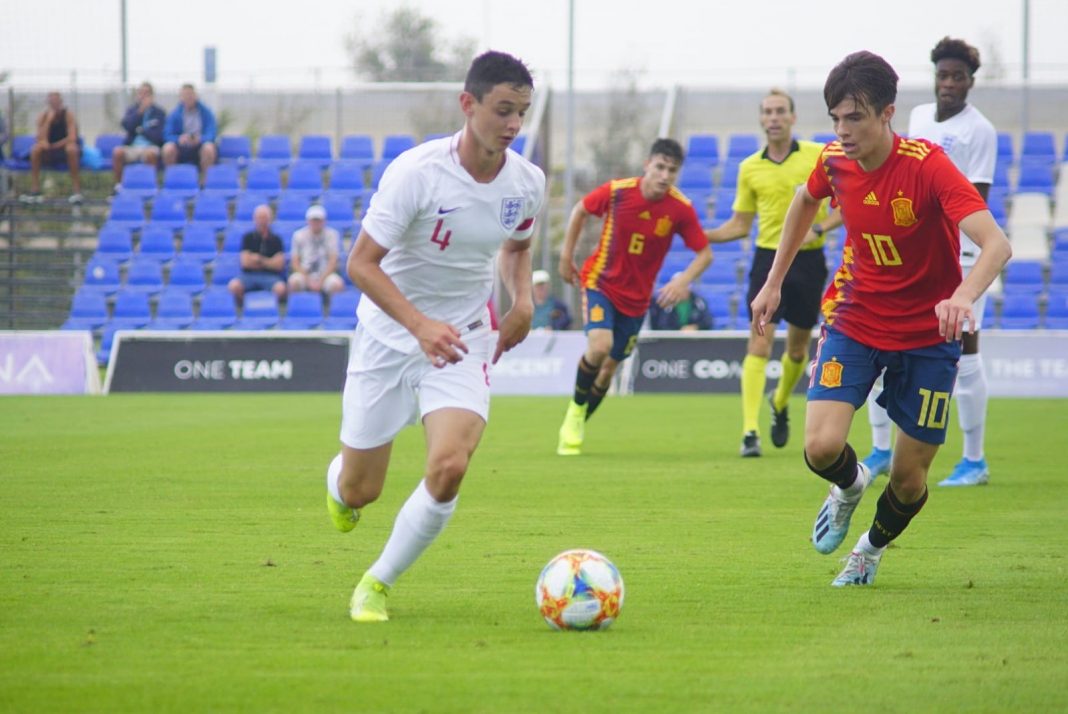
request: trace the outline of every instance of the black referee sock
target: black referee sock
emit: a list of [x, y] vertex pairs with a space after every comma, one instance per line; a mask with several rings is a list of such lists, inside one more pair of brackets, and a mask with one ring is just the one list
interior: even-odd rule
[[580, 406], [586, 403], [590, 397], [590, 390], [598, 372], [598, 367], [589, 364], [584, 355], [580, 359], [577, 371], [573, 399], [576, 404]]
[[915, 515], [922, 509], [928, 498], [928, 492], [925, 487], [923, 495], [918, 501], [910, 504], [904, 504], [899, 501], [888, 484], [883, 493], [878, 500], [875, 517], [868, 533], [868, 538], [871, 545], [877, 548], [883, 548], [903, 532]]
[[604, 398], [608, 388], [602, 388], [594, 383], [589, 390], [588, 406], [585, 419], [588, 420], [592, 415]]
[[810, 470], [822, 478], [837, 485], [843, 490], [848, 488], [856, 481], [857, 459], [856, 454], [852, 447], [847, 443], [839, 457], [832, 465], [824, 469], [818, 469], [813, 466], [805, 453], [805, 460]]

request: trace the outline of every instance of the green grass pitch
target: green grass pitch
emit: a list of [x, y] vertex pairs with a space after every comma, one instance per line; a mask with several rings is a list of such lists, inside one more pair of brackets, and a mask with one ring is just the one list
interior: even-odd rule
[[[1068, 475], [1060, 446], [1068, 421], [1068, 400], [992, 400], [987, 441], [991, 486], [962, 490], [934, 489], [923, 513], [885, 556], [874, 588], [837, 590], [829, 585], [848, 546], [870, 522], [876, 498], [869, 493], [839, 554], [821, 557], [807, 541], [826, 486], [804, 468], [801, 453], [804, 402], [793, 401], [794, 439], [781, 451], [767, 444], [764, 459], [740, 460], [738, 397], [648, 396], [608, 399], [588, 428], [586, 454], [565, 460], [553, 454], [564, 398], [499, 398], [450, 525], [392, 591], [390, 623], [358, 626], [347, 619], [347, 602], [355, 581], [380, 551], [397, 510], [421, 476], [422, 430], [407, 429], [398, 440], [384, 495], [350, 535], [334, 532], [325, 513], [323, 472], [336, 447], [340, 402], [338, 395], [196, 396], [127, 395], [102, 398], [6, 398], [0, 401], [0, 710], [23, 712], [347, 711], [352, 712], [738, 712], [742, 711], [1043, 712], [1068, 710]], [[533, 603], [533, 583], [548, 558], [570, 547], [595, 547], [615, 561], [626, 582], [626, 599], [620, 620], [604, 633], [557, 633], [545, 626]], [[961, 454], [955, 419], [948, 443], [936, 460], [931, 481], [942, 479]], [[864, 413], [856, 419], [852, 442], [861, 453], [870, 445]]]

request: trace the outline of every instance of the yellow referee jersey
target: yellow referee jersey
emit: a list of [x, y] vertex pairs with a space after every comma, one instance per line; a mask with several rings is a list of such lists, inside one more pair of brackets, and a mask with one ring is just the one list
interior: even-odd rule
[[[757, 214], [759, 230], [756, 241], [756, 247], [776, 250], [779, 244], [787, 210], [797, 189], [805, 185], [820, 155], [822, 145], [813, 142], [794, 140], [790, 152], [782, 162], [777, 163], [768, 158], [766, 147], [744, 159], [739, 166], [736, 195], [732, 208], [735, 212], [753, 213]], [[828, 215], [828, 203], [824, 200], [817, 213], [814, 222], [821, 222]], [[826, 239], [822, 236], [812, 243], [802, 246], [801, 250], [815, 250], [823, 247]]]

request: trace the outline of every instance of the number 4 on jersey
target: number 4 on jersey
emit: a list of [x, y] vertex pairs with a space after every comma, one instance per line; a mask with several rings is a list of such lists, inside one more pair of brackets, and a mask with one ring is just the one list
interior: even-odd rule
[[441, 233], [444, 222], [443, 219], [439, 219], [432, 235], [430, 241], [438, 245], [440, 250], [445, 250], [449, 244], [451, 236], [451, 230], [446, 230], [442, 236]]

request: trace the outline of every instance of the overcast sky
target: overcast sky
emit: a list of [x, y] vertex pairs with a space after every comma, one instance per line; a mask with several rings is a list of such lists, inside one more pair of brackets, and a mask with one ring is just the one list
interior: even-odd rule
[[[946, 33], [978, 45], [991, 69], [999, 61], [1008, 79], [1019, 80], [1022, 64], [1022, 0], [894, 0], [890, 3], [771, 0], [752, 2], [705, 0], [575, 0], [575, 81], [578, 88], [608, 87], [621, 70], [638, 71], [642, 86], [820, 85], [833, 64], [850, 52], [863, 48], [882, 54], [899, 70], [904, 86], [930, 82], [929, 49]], [[127, 0], [129, 80], [148, 78], [162, 87], [189, 79], [201, 84], [203, 47], [217, 47], [220, 83], [231, 86], [328, 88], [352, 82], [343, 37], [355, 29], [373, 32], [376, 23], [398, 0]], [[120, 0], [0, 0], [0, 70], [9, 70], [13, 86], [67, 84], [74, 69], [82, 86], [115, 81], [120, 68]], [[568, 0], [408, 0], [407, 4], [438, 21], [444, 42], [465, 35], [481, 48], [503, 49], [521, 57], [536, 71], [536, 81], [566, 87]], [[1068, 81], [1068, 1], [1031, 0], [1031, 77], [1036, 82]]]

